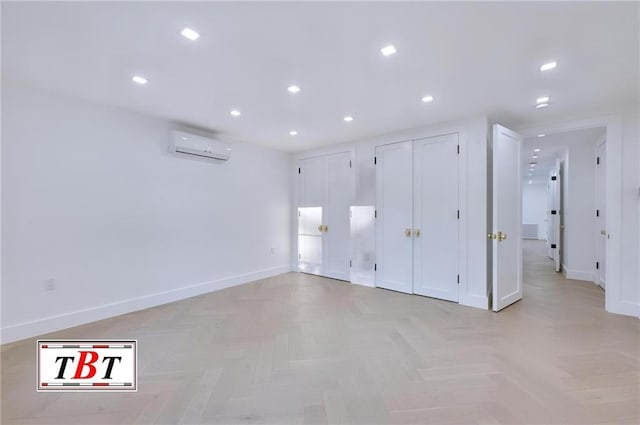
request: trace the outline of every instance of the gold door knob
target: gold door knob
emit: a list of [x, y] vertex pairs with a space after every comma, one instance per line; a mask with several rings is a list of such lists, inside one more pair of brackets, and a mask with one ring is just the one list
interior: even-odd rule
[[486, 236], [488, 236], [488, 239], [493, 239], [493, 240], [497, 239], [497, 237], [495, 233], [490, 233]]
[[317, 229], [318, 229], [319, 232], [322, 232], [323, 231], [323, 227], [322, 225], [318, 225]]
[[601, 231], [600, 229], [600, 234], [602, 235], [606, 235], [606, 230], [602, 229]]
[[419, 238], [421, 234], [421, 233], [420, 229], [415, 229], [414, 232], [414, 236], [417, 238]]
[[498, 241], [503, 241], [507, 239], [507, 234], [500, 231], [499, 231], [497, 235]]
[[405, 236], [408, 237], [410, 237], [412, 232], [411, 233], [411, 229], [407, 228], [406, 227], [404, 234], [405, 232]]
[[323, 226], [323, 231], [326, 232], [328, 232], [328, 226], [326, 225]]

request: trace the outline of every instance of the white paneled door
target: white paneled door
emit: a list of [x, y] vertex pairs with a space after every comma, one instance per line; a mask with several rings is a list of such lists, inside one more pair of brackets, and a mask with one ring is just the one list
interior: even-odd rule
[[412, 177], [412, 141], [376, 147], [375, 161], [376, 167], [376, 286], [382, 288], [408, 293], [413, 293], [413, 237], [413, 200]]
[[556, 272], [561, 272], [562, 254], [563, 247], [562, 244], [563, 240], [562, 235], [562, 218], [564, 213], [561, 209], [562, 205], [562, 180], [561, 163], [560, 159], [556, 159], [556, 163], [552, 177], [552, 184], [554, 188], [552, 201], [551, 218], [553, 237], [553, 243], [551, 244], [552, 254], [555, 265]]
[[352, 183], [351, 154], [347, 152], [299, 160], [298, 250], [298, 267], [300, 271], [329, 277], [342, 280], [349, 280], [350, 246], [350, 208], [353, 195]]
[[414, 274], [413, 293], [458, 302], [459, 216], [459, 205], [458, 134], [453, 134], [414, 141], [413, 149], [413, 189], [414, 227], [413, 231], [414, 255], [413, 268]]
[[323, 229], [324, 247], [324, 275], [332, 278], [350, 281], [349, 271], [350, 251], [350, 207], [352, 203], [351, 176], [351, 156], [349, 152], [345, 152], [327, 156], [325, 160], [326, 171], [325, 204], [324, 215], [325, 221]]
[[606, 153], [606, 142], [597, 146], [596, 153], [597, 156], [596, 161], [596, 282], [604, 289], [606, 285], [606, 248], [607, 234], [605, 224], [605, 218], [606, 214], [605, 205], [606, 194], [605, 175]]
[[521, 154], [522, 136], [502, 126], [495, 124], [493, 128], [493, 191], [493, 228], [489, 236], [493, 241], [492, 261], [492, 288], [493, 310], [498, 311], [521, 299], [523, 295], [522, 274], [522, 229]]

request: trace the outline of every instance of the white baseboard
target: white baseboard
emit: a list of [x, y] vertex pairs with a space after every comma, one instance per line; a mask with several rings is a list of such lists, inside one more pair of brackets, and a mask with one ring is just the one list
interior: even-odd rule
[[473, 307], [486, 310], [490, 309], [489, 305], [489, 301], [487, 296], [473, 295], [468, 295], [459, 298], [459, 304], [462, 305]]
[[563, 264], [562, 268], [564, 276], [568, 279], [585, 281], [594, 282], [595, 278], [595, 273], [592, 271], [575, 270], [566, 268]]
[[20, 340], [112, 317], [177, 301], [230, 287], [286, 273], [291, 269], [289, 265], [284, 265], [271, 268], [197, 284], [162, 292], [89, 308], [18, 324], [2, 327], [0, 341], [3, 344]]

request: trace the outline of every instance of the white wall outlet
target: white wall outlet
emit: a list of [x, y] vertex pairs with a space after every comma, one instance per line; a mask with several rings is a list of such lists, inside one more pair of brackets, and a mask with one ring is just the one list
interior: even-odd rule
[[56, 290], [56, 281], [54, 278], [50, 278], [46, 280], [45, 279], [45, 284], [44, 286], [46, 291], [52, 291]]

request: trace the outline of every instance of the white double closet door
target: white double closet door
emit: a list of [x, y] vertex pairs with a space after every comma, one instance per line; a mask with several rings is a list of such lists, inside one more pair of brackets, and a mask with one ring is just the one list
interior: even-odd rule
[[298, 254], [298, 270], [305, 272], [347, 281], [350, 279], [350, 208], [353, 196], [353, 183], [350, 152], [334, 154], [299, 160]]
[[452, 134], [376, 147], [376, 287], [433, 297], [457, 302], [459, 281], [459, 171], [458, 134]]

